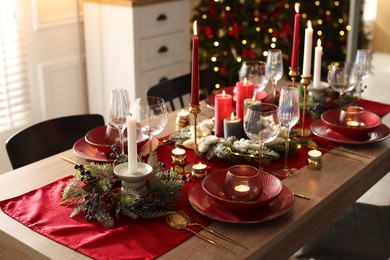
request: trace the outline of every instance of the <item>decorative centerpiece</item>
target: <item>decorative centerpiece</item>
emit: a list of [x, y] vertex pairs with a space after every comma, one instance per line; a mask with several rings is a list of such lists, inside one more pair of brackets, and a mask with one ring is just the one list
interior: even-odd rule
[[84, 212], [86, 220], [91, 221], [97, 220], [106, 226], [111, 228], [115, 226], [115, 220], [121, 213], [135, 219], [139, 217], [146, 218], [152, 218], [172, 213], [175, 207], [175, 201], [182, 195], [181, 191], [183, 183], [183, 177], [170, 170], [165, 170], [165, 165], [157, 161], [156, 153], [154, 152], [149, 156], [148, 163], [152, 169], [152, 173], [145, 181], [145, 185], [139, 189], [129, 186], [123, 186], [121, 181], [114, 172], [114, 164], [101, 164], [90, 162], [84, 165], [75, 165], [76, 173], [63, 190], [62, 197], [60, 204], [75, 207], [70, 216], [73, 217]]

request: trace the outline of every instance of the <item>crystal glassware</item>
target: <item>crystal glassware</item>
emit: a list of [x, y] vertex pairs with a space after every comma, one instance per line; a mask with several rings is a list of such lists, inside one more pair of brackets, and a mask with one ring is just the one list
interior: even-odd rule
[[168, 122], [168, 114], [164, 99], [158, 97], [150, 96], [146, 96], [148, 97], [137, 98], [134, 102], [132, 106], [132, 113], [136, 118], [137, 124], [137, 128], [141, 134], [146, 135], [149, 139], [149, 154], [152, 150], [152, 138], [162, 132]]
[[129, 114], [129, 97], [128, 93], [126, 89], [115, 89], [111, 91], [110, 100], [110, 112], [109, 117], [110, 125], [118, 129], [121, 149], [121, 154], [124, 154], [125, 147], [124, 143], [124, 131], [127, 126], [127, 117]]
[[341, 108], [341, 102], [342, 96], [346, 93], [350, 91], [355, 87], [357, 80], [357, 76], [354, 69], [354, 64], [349, 62], [341, 62], [335, 61], [331, 63], [327, 78], [328, 82], [332, 89], [340, 94], [339, 101], [339, 108]]
[[272, 93], [274, 99], [276, 95], [276, 87], [277, 83], [281, 78], [283, 75], [283, 62], [282, 51], [279, 49], [269, 49], [268, 52], [266, 67], [266, 77], [271, 81], [272, 85]]
[[239, 73], [239, 79], [242, 83], [246, 77], [248, 81], [253, 83], [254, 85], [254, 95], [263, 91], [268, 83], [268, 79], [266, 75], [266, 63], [262, 61], [254, 60], [247, 60], [249, 61], [244, 61], [241, 66], [238, 75]]
[[274, 171], [274, 173], [277, 177], [282, 178], [287, 177], [295, 173], [298, 170], [295, 168], [290, 168], [287, 163], [288, 159], [289, 147], [289, 135], [292, 128], [298, 121], [300, 116], [299, 91], [298, 87], [289, 86], [285, 86], [281, 88], [279, 103], [279, 118], [281, 125], [285, 127], [287, 131], [286, 135], [285, 150], [285, 162], [283, 167]]
[[280, 122], [278, 116], [278, 108], [276, 105], [267, 103], [262, 103], [258, 104], [249, 105], [246, 114], [244, 117], [243, 127], [246, 134], [250, 139], [259, 142], [260, 147], [259, 170], [263, 170], [262, 164], [262, 160], [264, 156], [264, 148], [265, 144], [270, 142], [274, 140], [278, 135], [280, 130]]
[[369, 75], [370, 69], [371, 55], [371, 51], [367, 49], [358, 49], [357, 51], [355, 60], [354, 65], [355, 74], [356, 74], [358, 79], [357, 84], [358, 88], [356, 90], [358, 94], [358, 100], [360, 103], [361, 95], [362, 91], [363, 93], [363, 82]]

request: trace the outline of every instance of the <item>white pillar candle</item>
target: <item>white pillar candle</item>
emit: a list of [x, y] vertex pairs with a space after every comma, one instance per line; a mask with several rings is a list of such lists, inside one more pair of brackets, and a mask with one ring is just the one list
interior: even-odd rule
[[173, 155], [180, 156], [185, 155], [186, 151], [184, 149], [177, 147], [173, 149], [172, 152]]
[[310, 73], [311, 69], [311, 65], [312, 47], [313, 30], [312, 28], [310, 20], [309, 22], [308, 20], [307, 27], [305, 30], [305, 37], [304, 48], [303, 67], [303, 71], [302, 76], [304, 77], [308, 77], [312, 74]]
[[321, 40], [319, 39], [318, 38], [317, 45], [315, 48], [314, 66], [313, 81], [313, 87], [318, 87], [320, 86], [321, 78], [321, 69], [322, 55], [322, 51]]
[[128, 165], [129, 173], [132, 174], [136, 173], [137, 169], [137, 156], [138, 158], [137, 151], [137, 135], [136, 120], [134, 116], [130, 115], [127, 118], [127, 132], [128, 152]]

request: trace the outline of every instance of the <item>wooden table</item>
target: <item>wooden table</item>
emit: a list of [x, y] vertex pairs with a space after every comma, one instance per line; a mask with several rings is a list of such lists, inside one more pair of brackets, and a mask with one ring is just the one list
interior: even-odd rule
[[[304, 167], [294, 176], [285, 179], [283, 183], [294, 192], [310, 195], [311, 200], [296, 198], [294, 207], [288, 215], [269, 222], [254, 224], [234, 224], [219, 222], [212, 223], [211, 227], [232, 238], [248, 246], [249, 250], [234, 247], [235, 255], [228, 254], [194, 236], [161, 257], [163, 259], [287, 259], [384, 176], [390, 171], [390, 138], [382, 142], [368, 145], [350, 146], [353, 150], [371, 156], [372, 159], [351, 155], [362, 161], [348, 159], [328, 153], [323, 156], [323, 168], [317, 171]], [[0, 258], [14, 259], [18, 257], [24, 259], [81, 259], [86, 257], [33, 231], [1, 212], [0, 213]], [[56, 155], [46, 159], [4, 174], [0, 175], [0, 200], [13, 197], [35, 189], [72, 173], [69, 163], [65, 162]], [[170, 124], [162, 135], [173, 132], [176, 113], [170, 113]], [[199, 116], [199, 121], [208, 117], [214, 113], [203, 105], [202, 112]], [[70, 150], [60, 154], [82, 163], [84, 160], [80, 159]], [[382, 121], [390, 126], [389, 114]], [[216, 241], [226, 245], [225, 241], [215, 238]]]

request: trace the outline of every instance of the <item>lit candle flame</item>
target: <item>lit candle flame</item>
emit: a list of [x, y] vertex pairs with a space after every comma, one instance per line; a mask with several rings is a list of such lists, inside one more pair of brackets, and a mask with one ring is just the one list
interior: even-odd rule
[[245, 77], [243, 81], [243, 85], [247, 85], [247, 78]]
[[222, 97], [225, 97], [226, 95], [225, 90], [223, 90], [222, 93]]
[[233, 121], [235, 117], [234, 114], [234, 112], [232, 112], [231, 115], [231, 120]]
[[296, 13], [299, 13], [299, 3], [295, 3], [295, 9]]
[[308, 29], [312, 29], [312, 25], [310, 19], [307, 23], [307, 25]]
[[197, 21], [195, 20], [193, 24], [193, 30], [194, 36], [197, 36]]
[[317, 44], [318, 47], [321, 47], [321, 41], [322, 40], [318, 39]]

